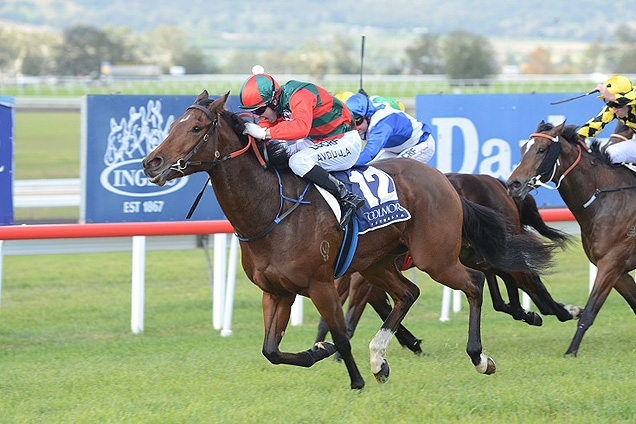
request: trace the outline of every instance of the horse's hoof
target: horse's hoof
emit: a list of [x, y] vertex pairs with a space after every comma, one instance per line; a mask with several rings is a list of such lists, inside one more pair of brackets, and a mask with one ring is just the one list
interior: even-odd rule
[[325, 341], [321, 342], [317, 342], [312, 348], [309, 352], [316, 362], [328, 357], [334, 354], [337, 350], [334, 344], [330, 342]]
[[421, 347], [422, 340], [421, 339], [417, 339], [410, 345], [403, 345], [415, 354], [418, 355], [423, 354]]
[[333, 359], [337, 362], [342, 362], [343, 359], [339, 352], [335, 352], [337, 353], [333, 356]]
[[493, 359], [487, 356], [482, 353], [480, 356], [480, 363], [475, 365], [476, 371], [482, 374], [489, 375], [496, 373], [496, 365]]
[[573, 319], [578, 319], [582, 313], [584, 309], [583, 307], [570, 305], [565, 305], [564, 307], [571, 315]]
[[362, 379], [359, 380], [361, 381], [352, 381], [351, 384], [351, 389], [354, 390], [360, 390], [364, 388], [365, 384], [364, 380]]
[[390, 374], [390, 368], [387, 362], [385, 361], [381, 364], [381, 368], [379, 372], [374, 374], [375, 378], [376, 378], [377, 382], [383, 384], [384, 382], [385, 384], [388, 379]]
[[533, 326], [542, 326], [543, 323], [542, 318], [538, 313], [534, 312], [532, 312], [528, 313], [532, 316], [532, 321], [528, 323]]

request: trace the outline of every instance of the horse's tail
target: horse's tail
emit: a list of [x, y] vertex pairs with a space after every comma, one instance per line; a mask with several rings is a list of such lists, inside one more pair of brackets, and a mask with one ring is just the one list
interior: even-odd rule
[[546, 225], [541, 216], [537, 207], [535, 200], [531, 195], [527, 195], [523, 200], [516, 200], [518, 209], [520, 214], [521, 222], [522, 226], [529, 226], [535, 229], [538, 233], [552, 241], [557, 247], [564, 248], [569, 244], [570, 240], [567, 234], [561, 231]]
[[465, 245], [475, 251], [484, 265], [508, 272], [534, 272], [538, 273], [547, 269], [552, 265], [552, 252], [555, 247], [554, 244], [544, 243], [531, 233], [514, 234], [510, 233], [503, 215], [494, 210], [469, 201], [462, 197], [463, 217], [463, 224], [462, 233]]

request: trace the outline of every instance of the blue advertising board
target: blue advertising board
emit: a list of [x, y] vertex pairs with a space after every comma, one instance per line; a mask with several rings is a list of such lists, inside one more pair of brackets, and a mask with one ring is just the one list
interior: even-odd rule
[[[170, 124], [177, 118], [185, 113], [187, 107], [193, 104], [197, 96], [171, 95], [156, 96], [144, 95], [87, 95], [83, 109], [82, 183], [82, 202], [80, 212], [80, 221], [90, 223], [159, 221], [183, 221], [192, 203], [209, 176], [203, 172], [170, 181], [162, 187], [151, 184], [143, 172], [142, 159], [158, 146], [169, 133]], [[208, 188], [193, 216], [194, 220], [217, 220], [225, 218], [214, 196], [214, 191]], [[230, 96], [226, 105], [231, 111], [238, 112], [238, 96]]]
[[15, 101], [13, 97], [5, 96], [0, 96], [0, 225], [9, 225], [13, 223], [13, 186], [14, 174], [13, 170], [14, 150], [14, 129]]
[[[417, 119], [430, 125], [436, 142], [436, 152], [429, 164], [443, 172], [453, 172], [487, 174], [503, 180], [507, 179], [521, 159], [520, 147], [526, 142], [542, 120], [558, 125], [564, 121], [568, 124], [581, 125], [596, 115], [603, 107], [602, 101], [592, 96], [557, 105], [549, 104], [554, 101], [574, 96], [581, 93], [540, 93], [538, 94], [459, 94], [417, 95], [416, 100], [416, 113]], [[539, 206], [563, 207], [564, 203], [557, 192], [541, 188], [534, 194]], [[609, 138], [615, 127], [616, 123], [611, 123], [600, 133], [598, 138]]]

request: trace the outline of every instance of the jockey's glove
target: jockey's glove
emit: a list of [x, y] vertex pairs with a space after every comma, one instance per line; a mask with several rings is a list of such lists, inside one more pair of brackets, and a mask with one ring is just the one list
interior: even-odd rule
[[245, 125], [245, 129], [242, 134], [246, 134], [250, 135], [255, 138], [260, 139], [265, 139], [266, 137], [266, 129], [254, 123], [248, 122]]

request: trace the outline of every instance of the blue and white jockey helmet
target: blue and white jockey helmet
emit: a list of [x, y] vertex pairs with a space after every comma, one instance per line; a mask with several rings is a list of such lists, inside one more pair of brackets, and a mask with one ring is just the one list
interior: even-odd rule
[[349, 97], [345, 102], [346, 106], [354, 115], [363, 117], [367, 118], [371, 116], [375, 113], [376, 108], [371, 101], [367, 96], [361, 93], [357, 93]]

